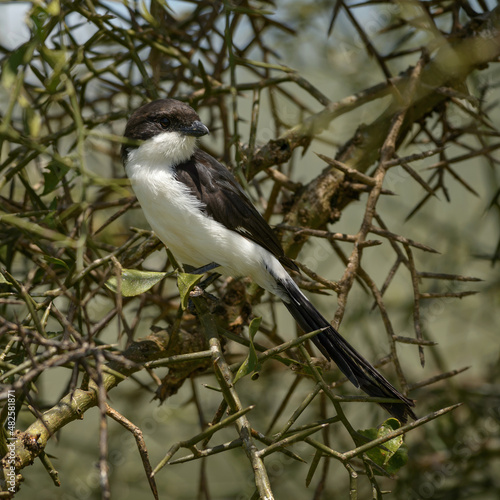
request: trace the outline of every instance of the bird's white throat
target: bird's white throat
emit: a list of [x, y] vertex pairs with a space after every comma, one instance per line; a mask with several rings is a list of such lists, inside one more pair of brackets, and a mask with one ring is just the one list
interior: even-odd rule
[[126, 161], [126, 167], [133, 164], [140, 165], [164, 165], [175, 166], [188, 160], [194, 153], [196, 146], [196, 137], [189, 136], [175, 132], [164, 132], [153, 137], [144, 142], [141, 146], [135, 149], [131, 150]]

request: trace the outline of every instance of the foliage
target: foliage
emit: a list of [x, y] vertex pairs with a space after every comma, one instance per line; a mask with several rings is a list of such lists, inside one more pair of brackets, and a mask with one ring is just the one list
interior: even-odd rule
[[[181, 496], [164, 478], [166, 464], [199, 461], [198, 498], [274, 498], [275, 491], [291, 493], [310, 483], [314, 499], [347, 494], [330, 476], [334, 467], [345, 468], [351, 499], [368, 491], [377, 499], [387, 487], [403, 498], [425, 498], [429, 491], [444, 498], [486, 498], [495, 477], [486, 467], [477, 480], [471, 460], [489, 460], [491, 432], [486, 432], [473, 448], [464, 429], [485, 429], [498, 419], [498, 393], [480, 401], [475, 393], [453, 389], [453, 377], [465, 369], [451, 369], [426, 320], [427, 305], [476, 293], [458, 285], [476, 281], [455, 261], [443, 271], [421, 271], [419, 253], [433, 254], [435, 270], [440, 240], [428, 231], [435, 221], [418, 217], [440, 195], [449, 202], [456, 183], [466, 190], [460, 199], [478, 195], [493, 214], [499, 210], [497, 127], [490, 117], [496, 110], [493, 63], [500, 57], [500, 9], [485, 1], [385, 1], [348, 2], [192, 1], [165, 3], [50, 0], [26, 3], [26, 39], [3, 39], [1, 47], [0, 202], [0, 378], [2, 401], [4, 490], [11, 491], [10, 466], [29, 479], [33, 460], [41, 460], [56, 486], [60, 478], [45, 448], [62, 428], [61, 441], [90, 407], [99, 408], [98, 488], [103, 499], [114, 493], [119, 472], [110, 472], [110, 417], [133, 434], [146, 475], [135, 480], [151, 487], [151, 495]], [[180, 274], [180, 300], [171, 259], [165, 261], [160, 243], [146, 227], [121, 166], [120, 150], [125, 119], [139, 104], [166, 95], [187, 101], [197, 109], [213, 135], [201, 145], [229, 166], [279, 233], [287, 255], [296, 260], [303, 274], [295, 276], [302, 288], [318, 295], [335, 292], [338, 303], [332, 324], [347, 323], [356, 289], [365, 292], [363, 316], [373, 304], [381, 324], [353, 342], [367, 357], [391, 366], [403, 391], [417, 397], [419, 420], [401, 427], [392, 418], [377, 429], [383, 418], [371, 398], [356, 395], [324, 360], [313, 358], [307, 335], [290, 340], [276, 303], [244, 279], [222, 278], [212, 283], [209, 294], [202, 293], [190, 275]], [[166, 443], [135, 426], [141, 410], [130, 406], [126, 418], [110, 405], [119, 383], [135, 396], [146, 393], [167, 404], [179, 392], [198, 421], [190, 426], [190, 437], [174, 430]], [[206, 469], [217, 455], [229, 456], [252, 476], [252, 486]], [[420, 194], [408, 216], [404, 236], [391, 227], [395, 193], [404, 201]], [[422, 368], [429, 349], [436, 374], [407, 376], [416, 355], [402, 356], [405, 345], [416, 346]], [[486, 192], [461, 168], [480, 158], [474, 165], [490, 176]], [[353, 207], [363, 208], [347, 232], [335, 232], [340, 216]], [[399, 334], [398, 314], [411, 310], [413, 333]], [[500, 237], [492, 231], [493, 252], [476, 247], [490, 261], [498, 259]], [[196, 387], [205, 379], [213, 404], [204, 403]], [[46, 387], [52, 373], [62, 380], [62, 395]], [[319, 66], [327, 78], [317, 85], [306, 69]], [[409, 446], [408, 463], [402, 435], [407, 431], [420, 437]], [[341, 78], [344, 94], [333, 97], [329, 84]], [[335, 282], [323, 264], [342, 263]], [[467, 402], [467, 413], [452, 412], [459, 401]], [[284, 474], [273, 472], [273, 464], [289, 464]], [[265, 393], [257, 397], [255, 385], [265, 380]], [[461, 487], [467, 480], [476, 481], [473, 489]], [[355, 431], [357, 425], [371, 425], [371, 430]], [[401, 308], [389, 297], [402, 296]], [[15, 490], [26, 488], [16, 476]], [[8, 422], [16, 415], [15, 433]], [[182, 447], [190, 454], [176, 456]]]

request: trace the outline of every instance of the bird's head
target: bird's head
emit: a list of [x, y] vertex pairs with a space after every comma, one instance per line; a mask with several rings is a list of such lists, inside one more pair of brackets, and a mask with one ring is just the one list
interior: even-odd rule
[[194, 153], [197, 138], [209, 133], [209, 129], [202, 123], [197, 113], [188, 104], [172, 99], [159, 99], [142, 106], [135, 111], [128, 120], [124, 134], [125, 138], [140, 142], [140, 146], [122, 145], [122, 161], [126, 162], [131, 152], [139, 149], [146, 154], [157, 157], [161, 160], [166, 160], [172, 164], [177, 164], [187, 160]]

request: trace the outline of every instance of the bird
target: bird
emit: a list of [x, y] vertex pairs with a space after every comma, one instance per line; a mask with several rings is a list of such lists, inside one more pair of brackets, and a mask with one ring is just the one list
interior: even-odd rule
[[233, 174], [215, 158], [198, 147], [198, 139], [210, 133], [196, 111], [185, 102], [170, 98], [155, 100], [141, 106], [131, 114], [126, 124], [121, 152], [123, 165], [146, 219], [157, 236], [169, 249], [178, 262], [196, 268], [215, 269], [218, 273], [235, 277], [248, 276], [261, 287], [280, 298], [301, 329], [306, 333], [321, 330], [311, 340], [328, 360], [334, 361], [343, 374], [357, 387], [372, 397], [391, 398], [396, 401], [379, 403], [393, 416], [404, 424], [408, 418], [417, 419], [413, 411], [416, 402], [402, 394], [339, 334], [302, 292], [289, 273], [298, 269], [295, 263], [285, 255], [283, 248], [275, 233], [253, 204]]

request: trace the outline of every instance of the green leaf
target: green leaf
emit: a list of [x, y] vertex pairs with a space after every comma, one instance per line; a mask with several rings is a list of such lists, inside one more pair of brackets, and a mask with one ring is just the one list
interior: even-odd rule
[[199, 281], [202, 279], [203, 275], [196, 275], [185, 273], [179, 273], [177, 280], [181, 301], [182, 310], [186, 310], [189, 298], [189, 294]]
[[66, 51], [62, 50], [50, 49], [43, 45], [40, 50], [41, 57], [50, 65], [52, 69], [57, 69], [62, 67], [66, 62], [67, 56]]
[[51, 201], [49, 207], [48, 206], [49, 210], [50, 210], [55, 212], [58, 207], [59, 198], [56, 196], [54, 196]]
[[140, 11], [143, 17], [148, 23], [150, 25], [154, 27], [158, 27], [159, 23], [157, 19], [149, 12], [145, 1], [143, 0], [142, 0], [140, 6]]
[[240, 367], [234, 378], [233, 383], [247, 375], [253, 372], [252, 381], [258, 378], [261, 366], [258, 360], [257, 355], [253, 341], [256, 334], [260, 326], [262, 319], [261, 317], [252, 320], [249, 326], [249, 337], [250, 343], [248, 356], [244, 361]]
[[31, 60], [35, 49], [35, 43], [31, 41], [25, 43], [11, 53], [4, 64], [2, 70], [1, 81], [2, 85], [6, 90], [10, 89], [15, 80], [19, 66], [24, 66]]
[[42, 195], [45, 195], [53, 191], [58, 185], [61, 180], [62, 180], [69, 170], [69, 167], [55, 161], [51, 161], [46, 167], [46, 171], [43, 172], [44, 182], [44, 189]]
[[45, 83], [47, 90], [51, 92], [55, 92], [61, 82], [61, 75], [66, 64], [67, 59], [67, 55], [66, 51], [62, 50], [49, 49], [44, 45], [40, 50], [40, 54], [43, 60], [45, 60], [53, 70], [52, 74], [50, 76]]
[[62, 260], [61, 259], [46, 255], [42, 258], [44, 258], [44, 260], [56, 266], [66, 268], [64, 269], [69, 270], [69, 265], [68, 267], [67, 263]]
[[[127, 297], [137, 296], [147, 291], [164, 278], [173, 273], [134, 270], [130, 269], [122, 269], [120, 288], [122, 296]], [[105, 284], [108, 288], [118, 294], [118, 278], [113, 275]]]
[[0, 272], [0, 284], [12, 284], [4, 277], [3, 273]]
[[48, 18], [49, 18], [49, 14], [47, 10], [44, 6], [39, 4], [34, 6], [30, 13], [30, 18], [33, 24], [32, 26], [34, 34], [38, 39], [42, 39], [44, 34], [44, 25]]
[[[407, 447], [403, 441], [403, 434], [385, 442], [381, 445], [371, 449], [366, 452], [369, 458], [382, 467], [390, 474], [394, 474], [407, 463], [408, 458], [407, 453]], [[360, 434], [371, 440], [388, 435], [401, 426], [400, 422], [394, 418], [390, 418], [377, 428], [373, 428], [359, 431]]]

